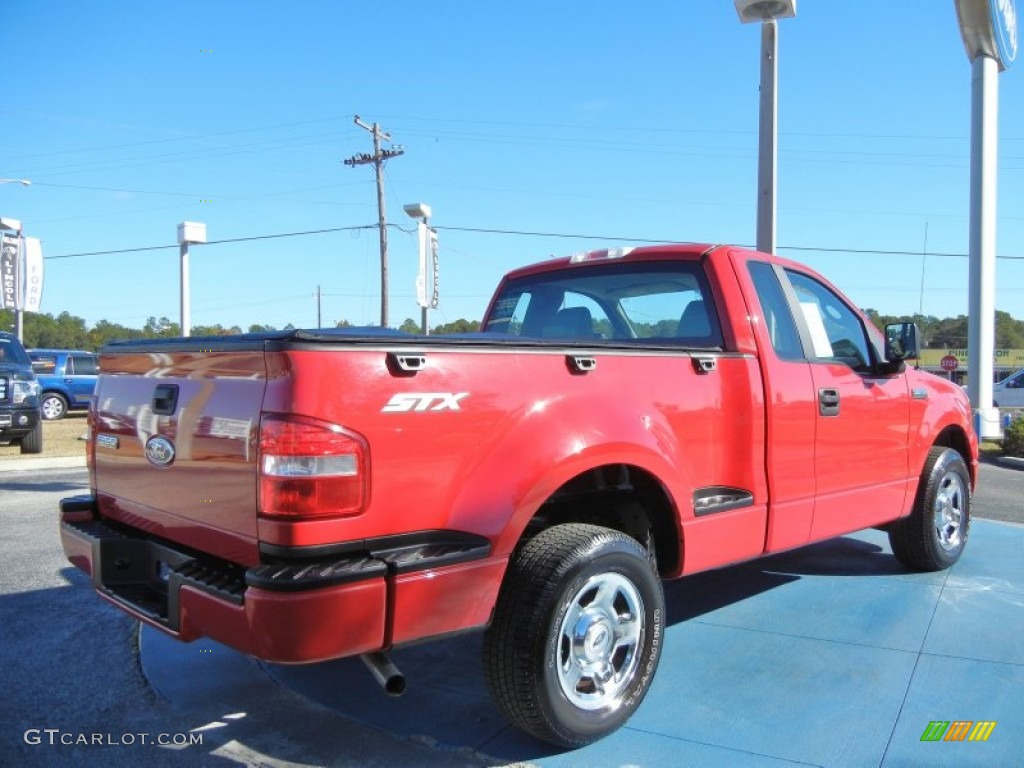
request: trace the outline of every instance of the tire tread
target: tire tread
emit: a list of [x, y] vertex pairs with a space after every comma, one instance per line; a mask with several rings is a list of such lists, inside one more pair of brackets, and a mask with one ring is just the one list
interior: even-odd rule
[[635, 554], [648, 563], [646, 550], [632, 538], [615, 530], [587, 524], [563, 524], [544, 530], [531, 540], [514, 556], [501, 589], [491, 624], [485, 635], [483, 650], [484, 671], [493, 699], [503, 713], [514, 725], [544, 741], [566, 747], [578, 747], [595, 740], [568, 733], [548, 717], [541, 703], [537, 683], [533, 671], [544, 646], [549, 628], [549, 617], [542, 614], [556, 599], [565, 572], [587, 557], [588, 553], [611, 542], [624, 542], [635, 549]]
[[[923, 571], [938, 571], [950, 567], [959, 556], [959, 551], [950, 563], [935, 551], [934, 533], [932, 529], [930, 498], [933, 491], [932, 482], [937, 466], [947, 452], [954, 450], [944, 446], [933, 446], [927, 455], [911, 514], [891, 525], [888, 530], [889, 541], [895, 557], [909, 567]], [[967, 518], [964, 523], [963, 540], [960, 550], [965, 546], [970, 523], [971, 491], [969, 481], [964, 488], [967, 498]], [[957, 461], [964, 461], [957, 453]]]

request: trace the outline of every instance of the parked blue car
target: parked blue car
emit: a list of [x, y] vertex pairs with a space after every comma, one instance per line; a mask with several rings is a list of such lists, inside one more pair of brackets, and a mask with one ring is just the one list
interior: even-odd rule
[[41, 388], [40, 407], [43, 419], [54, 420], [63, 418], [69, 410], [87, 408], [93, 395], [98, 375], [98, 359], [95, 353], [75, 350], [31, 349], [28, 353]]

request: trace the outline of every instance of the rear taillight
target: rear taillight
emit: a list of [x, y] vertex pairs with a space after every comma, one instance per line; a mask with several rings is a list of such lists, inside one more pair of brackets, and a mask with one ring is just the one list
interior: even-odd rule
[[352, 515], [361, 513], [366, 505], [368, 494], [368, 448], [363, 438], [334, 424], [306, 417], [271, 414], [262, 414], [260, 428], [259, 455], [260, 492], [260, 515], [286, 518]]

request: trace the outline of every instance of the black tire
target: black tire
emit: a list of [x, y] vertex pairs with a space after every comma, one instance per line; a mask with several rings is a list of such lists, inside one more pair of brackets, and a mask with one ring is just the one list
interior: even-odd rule
[[965, 547], [970, 530], [971, 488], [969, 471], [961, 455], [953, 449], [936, 446], [930, 450], [925, 463], [913, 509], [909, 516], [894, 523], [888, 529], [889, 539], [894, 555], [907, 566], [924, 571], [936, 571], [948, 568], [958, 561]]
[[43, 440], [42, 423], [38, 421], [32, 432], [27, 434], [21, 438], [20, 449], [20, 454], [38, 454], [43, 452]]
[[660, 658], [664, 632], [664, 597], [661, 582], [651, 565], [645, 548], [632, 538], [617, 531], [593, 525], [567, 524], [543, 530], [514, 556], [502, 585], [492, 623], [485, 635], [483, 653], [486, 678], [495, 702], [510, 721], [535, 737], [558, 746], [575, 748], [595, 741], [620, 727], [636, 710], [648, 690]]
[[63, 418], [67, 415], [68, 409], [68, 402], [64, 396], [55, 392], [47, 392], [43, 394], [40, 403], [40, 411], [43, 419], [50, 420], [58, 420]]

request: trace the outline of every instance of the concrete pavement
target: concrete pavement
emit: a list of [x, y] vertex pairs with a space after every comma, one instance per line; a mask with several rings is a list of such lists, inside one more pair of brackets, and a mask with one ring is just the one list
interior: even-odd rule
[[[562, 753], [507, 726], [488, 698], [480, 668], [478, 634], [396, 651], [391, 657], [409, 678], [408, 692], [400, 699], [388, 698], [356, 659], [307, 666], [253, 665], [234, 652], [209, 641], [185, 646], [145, 627], [141, 637], [142, 668], [152, 685], [166, 697], [206, 695], [243, 683], [253, 699], [274, 682], [351, 720], [476, 761], [553, 766], [685, 765], [690, 766], [989, 766], [1016, 765], [1024, 748], [1024, 588], [1024, 526], [975, 519], [966, 555], [951, 571], [925, 574], [908, 571], [892, 557], [884, 534], [872, 530], [746, 564], [694, 576], [667, 586], [668, 620], [664, 653], [652, 690], [636, 715], [616, 734], [584, 749]], [[995, 723], [987, 741], [921, 741], [932, 722]], [[220, 659], [215, 682], [205, 657]]]

